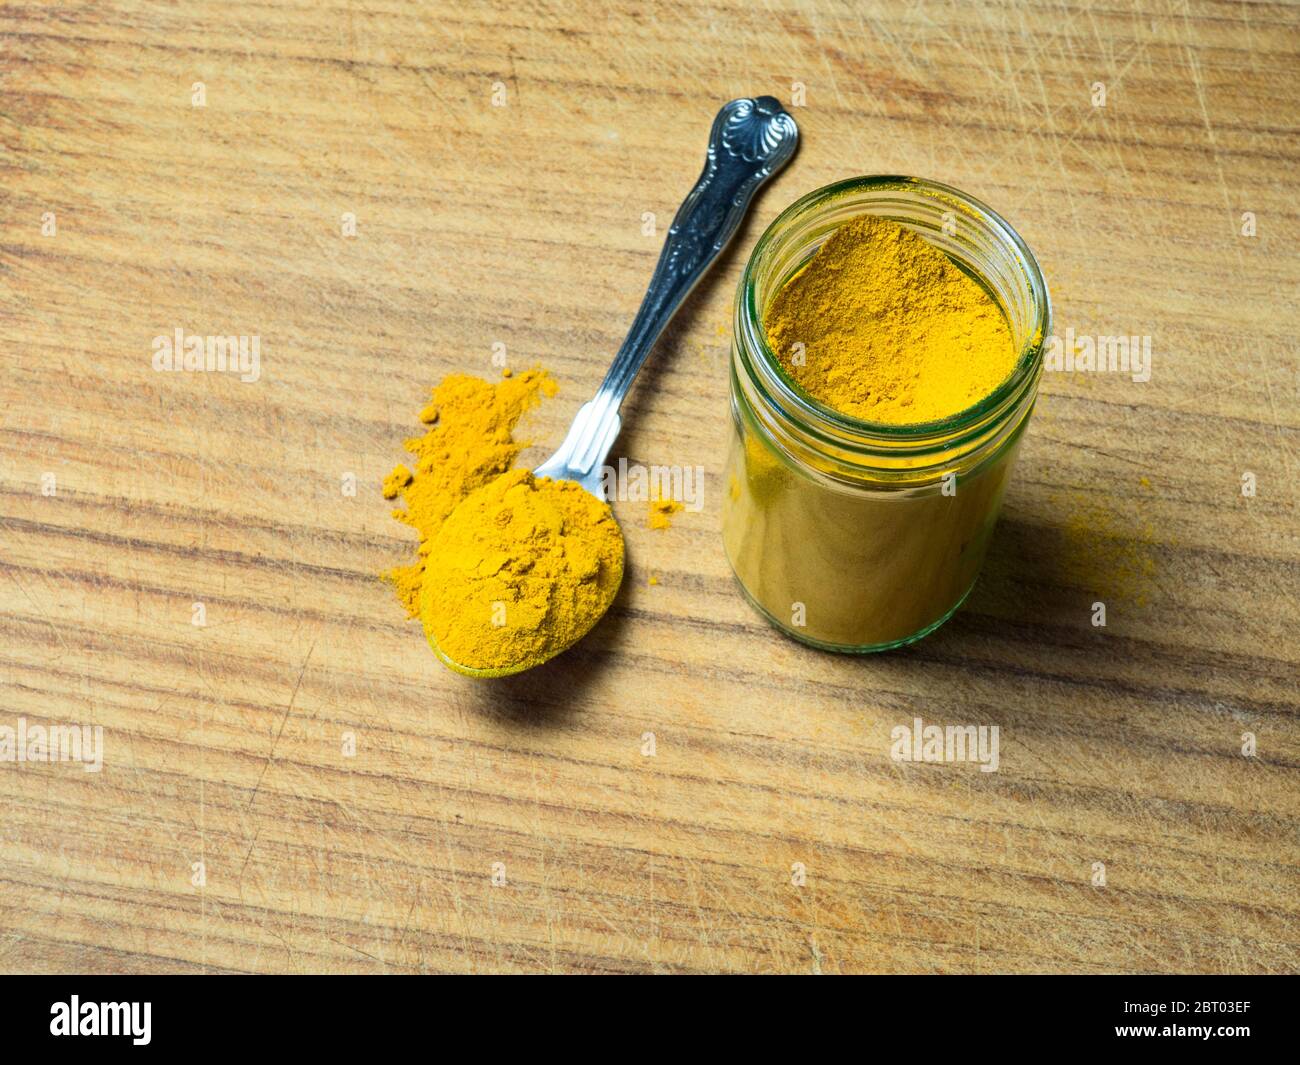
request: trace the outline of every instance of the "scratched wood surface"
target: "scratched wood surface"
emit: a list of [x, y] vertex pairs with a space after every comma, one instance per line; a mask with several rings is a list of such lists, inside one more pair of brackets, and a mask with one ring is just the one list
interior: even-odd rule
[[[0, 351], [0, 726], [101, 725], [104, 766], [0, 763], [0, 968], [10, 971], [737, 971], [741, 972], [1296, 971], [1300, 966], [1300, 543], [1297, 539], [1300, 16], [1290, 3], [1076, 3], [716, 3], [698, 6], [327, 2], [0, 5]], [[947, 628], [908, 651], [858, 660], [812, 652], [774, 633], [737, 595], [718, 538], [732, 293], [745, 256], [765, 224], [798, 194], [853, 173], [918, 173], [963, 187], [1006, 213], [1042, 259], [1061, 332], [1152, 337], [1151, 381], [1114, 374], [1048, 374], [978, 592]], [[515, 366], [545, 365], [562, 385], [529, 426], [539, 448], [553, 444], [600, 377], [636, 308], [672, 212], [697, 175], [709, 121], [726, 98], [768, 92], [788, 102], [802, 83], [801, 154], [763, 194], [736, 245], [674, 323], [630, 399], [616, 456], [706, 468], [705, 508], [651, 532], [642, 507], [620, 503], [631, 568], [613, 614], [574, 652], [525, 678], [476, 684], [442, 670], [374, 574], [412, 550], [378, 491], [434, 382], [451, 370], [489, 374], [496, 342]], [[1000, 726], [1000, 771], [891, 761], [890, 730], [914, 719]], [[174, 330], [260, 337], [260, 379], [153, 371], [151, 339]]]

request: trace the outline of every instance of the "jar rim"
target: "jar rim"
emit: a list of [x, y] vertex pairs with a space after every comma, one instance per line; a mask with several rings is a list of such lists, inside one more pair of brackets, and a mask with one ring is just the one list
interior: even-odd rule
[[[753, 349], [774, 374], [771, 381], [781, 393], [779, 398], [812, 423], [826, 422], [841, 447], [844, 443], [839, 433], [887, 444], [923, 444], [933, 439], [950, 448], [954, 436], [974, 426], [977, 431], [1005, 407], [1008, 413], [1017, 408], [1024, 392], [1032, 387], [1038, 373], [1051, 321], [1050, 296], [1037, 259], [1021, 236], [1000, 214], [979, 199], [943, 182], [902, 175], [865, 175], [841, 180], [811, 191], [787, 206], [769, 225], [756, 244], [742, 272], [737, 327], [746, 342], [738, 347]], [[870, 421], [837, 410], [814, 398], [794, 381], [770, 347], [757, 305], [756, 269], [790, 223], [815, 208], [853, 192], [913, 191], [953, 201], [978, 216], [1023, 265], [1034, 304], [1029, 334], [1013, 370], [996, 389], [967, 408], [933, 421], [901, 424]], [[769, 400], [767, 389], [750, 368], [750, 377]]]

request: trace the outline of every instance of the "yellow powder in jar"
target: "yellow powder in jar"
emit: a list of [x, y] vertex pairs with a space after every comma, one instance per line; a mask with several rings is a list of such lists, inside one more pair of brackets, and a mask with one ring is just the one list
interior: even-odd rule
[[[722, 531], [728, 559], [751, 601], [777, 625], [801, 640], [837, 650], [880, 650], [919, 638], [950, 615], [972, 588], [990, 541], [1020, 435], [1014, 432], [995, 453], [961, 453], [943, 468], [909, 470], [907, 460], [852, 470], [811, 448], [793, 455], [742, 402], [728, 460]], [[1014, 372], [1019, 355], [1009, 324], [991, 294], [940, 250], [901, 225], [865, 214], [840, 226], [765, 306], [762, 326], [781, 367], [801, 389], [825, 406], [866, 421], [903, 426], [931, 422], [960, 413], [995, 391]]]
[[747, 416], [731, 445], [727, 471], [737, 490], [724, 498], [723, 537], [728, 559], [752, 602], [782, 627], [811, 642], [843, 649], [880, 647], [908, 639], [944, 618], [966, 593], [976, 578], [994, 527], [1014, 448], [969, 476], [960, 474], [955, 496], [945, 496], [938, 485], [911, 493], [853, 490], [829, 485], [776, 454]]
[[864, 420], [894, 424], [913, 424], [941, 419], [964, 410], [991, 393], [1013, 372], [1018, 356], [1006, 319], [991, 295], [938, 248], [901, 224], [864, 214], [840, 226], [773, 298], [763, 319], [768, 341], [786, 371], [808, 394], [832, 409]]

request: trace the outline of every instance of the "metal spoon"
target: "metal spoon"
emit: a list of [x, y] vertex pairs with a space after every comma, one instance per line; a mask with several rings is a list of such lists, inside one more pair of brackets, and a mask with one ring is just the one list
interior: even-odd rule
[[[621, 429], [620, 407], [646, 357], [676, 311], [736, 232], [756, 191], [789, 161], [797, 146], [798, 132], [795, 122], [774, 97], [736, 98], [724, 105], [713, 122], [704, 170], [675, 216], [649, 286], [633, 324], [594, 398], [580, 408], [560, 448], [532, 472], [538, 477], [574, 481], [602, 501], [602, 467]], [[461, 666], [433, 647], [439, 658], [454, 670], [470, 676], [502, 676], [522, 671], [526, 666], [484, 669]], [[556, 648], [551, 657], [568, 647]]]

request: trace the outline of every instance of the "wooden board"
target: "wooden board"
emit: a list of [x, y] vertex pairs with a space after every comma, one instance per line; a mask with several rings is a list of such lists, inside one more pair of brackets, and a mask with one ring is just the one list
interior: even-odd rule
[[[1300, 20], [1294, 5], [1263, 3], [740, 3], [689, 6], [405, 3], [180, 3], [7, 4], [0, 8], [3, 90], [0, 220], [0, 725], [101, 725], [103, 771], [72, 764], [0, 764], [0, 969], [16, 971], [1260, 971], [1300, 969], [1300, 543], [1297, 539]], [[1048, 374], [981, 584], [957, 619], [911, 650], [861, 659], [812, 652], [776, 634], [738, 596], [718, 538], [732, 296], [741, 265], [763, 227], [798, 194], [854, 173], [914, 173], [954, 183], [1002, 210], [1040, 256], [1062, 332], [1152, 337], [1151, 381], [1112, 374]], [[451, 370], [490, 374], [493, 344], [556, 375], [563, 389], [530, 423], [540, 453], [594, 388], [636, 309], [673, 211], [698, 174], [708, 123], [726, 98], [769, 92], [787, 102], [802, 83], [802, 149], [656, 351], [629, 402], [617, 456], [706, 468], [705, 509], [651, 532], [642, 507], [620, 504], [631, 569], [613, 613], [584, 644], [546, 669], [504, 683], [471, 683], [440, 668], [375, 574], [412, 548], [378, 491], [434, 382]], [[891, 761], [890, 731], [914, 719], [1000, 726], [1001, 770]], [[153, 371], [151, 340], [174, 330], [260, 337], [260, 379]]]

